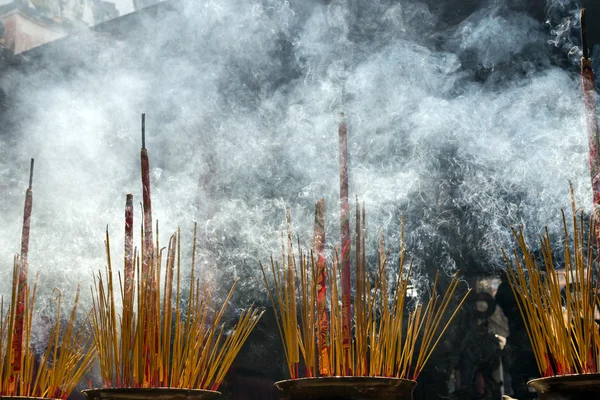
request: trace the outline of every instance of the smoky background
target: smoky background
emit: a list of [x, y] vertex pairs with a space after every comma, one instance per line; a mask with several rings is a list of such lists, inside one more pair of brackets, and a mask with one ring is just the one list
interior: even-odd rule
[[[125, 193], [133, 193], [135, 205], [142, 201], [139, 162], [141, 112], [146, 112], [146, 145], [150, 154], [154, 219], [159, 221], [162, 244], [180, 225], [184, 248], [183, 269], [189, 271], [194, 221], [198, 224], [197, 274], [214, 283], [220, 299], [236, 277], [241, 278], [233, 309], [267, 300], [258, 263], [279, 254], [286, 207], [291, 209], [294, 232], [306, 246], [311, 245], [315, 200], [325, 197], [328, 258], [339, 240], [338, 113], [347, 115], [351, 205], [357, 196], [366, 205], [369, 261], [375, 264], [378, 232], [384, 232], [393, 260], [399, 249], [401, 215], [406, 220], [406, 247], [416, 263], [415, 285], [425, 291], [436, 269], [448, 275], [458, 270], [466, 276], [492, 275], [504, 266], [499, 248], [514, 248], [510, 226], [523, 225], [533, 244], [546, 226], [557, 239], [562, 231], [561, 208], [570, 208], [569, 181], [573, 184], [577, 204], [588, 209], [592, 202], [578, 65], [580, 55], [577, 18], [580, 2], [551, 0], [532, 11], [530, 3], [506, 0], [470, 1], [314, 0], [288, 1], [268, 0], [168, 1], [30, 52], [22, 63], [1, 73], [0, 86], [7, 98], [0, 115], [0, 261], [0, 294], [10, 295], [12, 256], [19, 248], [24, 191], [27, 185], [29, 157], [36, 159], [29, 271], [40, 274], [38, 296], [41, 315], [52, 315], [54, 286], [63, 289], [66, 305], [79, 283], [82, 288], [81, 308], [89, 308], [92, 274], [105, 267], [104, 234], [108, 224], [115, 265], [121, 266]], [[279, 346], [275, 331], [265, 334], [264, 349]], [[142, 207], [136, 206], [135, 224], [139, 228]]]

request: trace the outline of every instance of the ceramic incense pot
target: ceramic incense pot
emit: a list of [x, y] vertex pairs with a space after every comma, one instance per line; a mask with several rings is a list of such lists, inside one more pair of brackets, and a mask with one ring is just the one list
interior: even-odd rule
[[412, 393], [418, 382], [406, 379], [379, 377], [321, 377], [317, 378], [302, 378], [282, 381], [275, 383], [282, 400], [413, 400]]
[[83, 390], [82, 393], [86, 396], [88, 400], [210, 400], [217, 399], [221, 394], [220, 392], [207, 390], [170, 388], [104, 388], [98, 389]]
[[596, 399], [600, 399], [600, 374], [573, 374], [535, 379], [528, 382], [528, 385], [536, 390], [539, 396], [539, 400], [573, 400]]

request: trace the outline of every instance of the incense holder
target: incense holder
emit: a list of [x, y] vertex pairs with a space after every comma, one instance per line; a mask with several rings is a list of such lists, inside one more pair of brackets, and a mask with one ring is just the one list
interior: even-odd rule
[[575, 374], [573, 375], [567, 375], [550, 377], [535, 379], [528, 382], [528, 385], [536, 390], [539, 396], [539, 400], [570, 400], [593, 399], [600, 399], [600, 374]]
[[304, 378], [281, 381], [275, 383], [282, 400], [403, 400], [413, 400], [412, 393], [418, 382], [406, 379], [379, 377], [322, 377], [320, 378]]
[[88, 400], [208, 400], [217, 399], [221, 394], [220, 392], [207, 390], [193, 389], [163, 388], [104, 388], [98, 389], [83, 390], [82, 393], [86, 396]]

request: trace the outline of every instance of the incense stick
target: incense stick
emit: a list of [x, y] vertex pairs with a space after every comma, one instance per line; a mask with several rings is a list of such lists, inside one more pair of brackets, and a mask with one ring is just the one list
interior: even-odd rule
[[[593, 208], [593, 212], [596, 222], [596, 239], [600, 241], [600, 138], [597, 119], [595, 81], [592, 65], [592, 61], [589, 57], [589, 51], [587, 37], [587, 26], [586, 9], [582, 9], [580, 13], [582, 50], [581, 65], [582, 90], [584, 99], [584, 110], [589, 151], [589, 158], [592, 187]], [[600, 242], [597, 246], [600, 247]]]
[[22, 365], [23, 340], [25, 316], [26, 289], [28, 270], [28, 256], [30, 236], [30, 229], [33, 197], [32, 190], [34, 160], [32, 157], [30, 166], [29, 185], [26, 191], [24, 206], [21, 245], [21, 254], [19, 264], [19, 273], [16, 304], [17, 304], [14, 328], [15, 332], [13, 344], [13, 354], [12, 367], [15, 373], [20, 373]]
[[327, 313], [327, 272], [325, 256], [325, 243], [326, 239], [325, 230], [325, 203], [323, 197], [316, 203], [315, 210], [314, 235], [313, 242], [313, 257], [317, 258], [316, 275], [317, 307], [318, 339], [318, 351], [319, 373], [323, 376], [327, 376], [331, 373], [329, 361], [329, 323]]
[[[348, 366], [350, 364], [351, 318], [351, 285], [350, 256], [351, 250], [350, 227], [350, 210], [348, 198], [349, 194], [348, 175], [347, 128], [345, 115], [340, 113], [339, 136], [339, 149], [340, 153], [339, 157], [340, 177], [340, 224], [341, 262], [342, 310], [342, 345], [345, 350], [343, 356], [345, 358], [344, 365]], [[345, 371], [344, 373], [349, 375], [352, 371]]]

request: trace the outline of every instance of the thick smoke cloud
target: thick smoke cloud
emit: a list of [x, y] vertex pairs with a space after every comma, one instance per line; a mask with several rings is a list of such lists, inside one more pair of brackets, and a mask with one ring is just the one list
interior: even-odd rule
[[[228, 284], [233, 276], [242, 277], [242, 297], [264, 298], [258, 263], [278, 251], [285, 207], [291, 207], [296, 232], [307, 244], [311, 236], [314, 201], [326, 197], [329, 245], [338, 240], [338, 114], [345, 111], [349, 122], [350, 191], [366, 203], [371, 252], [375, 253], [377, 232], [385, 231], [389, 248], [398, 249], [401, 215], [406, 215], [408, 247], [423, 271], [460, 269], [469, 274], [490, 273], [501, 264], [500, 247], [513, 247], [510, 225], [524, 224], [533, 240], [546, 224], [552, 232], [560, 232], [560, 208], [568, 205], [568, 181], [573, 183], [579, 204], [588, 207], [591, 201], [580, 84], [577, 75], [556, 65], [552, 47], [574, 42], [565, 26], [551, 31], [537, 20], [499, 0], [488, 2], [469, 16], [450, 23], [434, 5], [415, 1], [360, 0], [312, 1], [243, 0], [171, 2], [120, 23], [126, 34], [85, 32], [36, 53], [34, 65], [10, 70], [0, 78], [0, 85], [12, 102], [2, 119], [9, 129], [0, 136], [0, 180], [2, 208], [0, 215], [0, 257], [4, 263], [0, 288], [7, 294], [12, 254], [19, 248], [20, 222], [29, 156], [36, 158], [30, 270], [39, 272], [43, 288], [61, 287], [66, 293], [82, 283], [85, 295], [93, 272], [105, 266], [104, 232], [108, 223], [115, 262], [121, 259], [124, 195], [130, 191], [141, 202], [139, 170], [140, 112], [147, 112], [147, 144], [151, 158], [155, 219], [159, 219], [162, 244], [179, 224], [189, 248], [193, 221], [199, 222], [198, 269], [209, 278]], [[565, 8], [564, 18], [572, 16], [572, 8]], [[557, 17], [563, 11], [556, 7], [551, 10]]]

